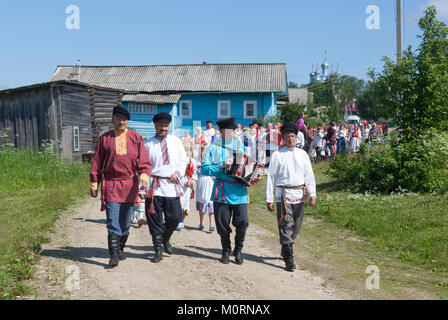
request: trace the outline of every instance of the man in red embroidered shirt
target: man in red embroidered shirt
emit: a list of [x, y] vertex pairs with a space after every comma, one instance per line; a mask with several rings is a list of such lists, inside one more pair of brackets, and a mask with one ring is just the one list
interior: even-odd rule
[[102, 135], [98, 142], [90, 173], [91, 187], [91, 197], [97, 197], [99, 183], [101, 183], [101, 211], [106, 210], [108, 237], [108, 247], [110, 255], [109, 266], [116, 266], [120, 260], [124, 259], [123, 250], [128, 238], [134, 204], [138, 198], [139, 188], [143, 189], [147, 187], [152, 167], [145, 149], [143, 139], [139, 133], [126, 129], [130, 114], [126, 109], [121, 107], [114, 107], [112, 121], [114, 129]]

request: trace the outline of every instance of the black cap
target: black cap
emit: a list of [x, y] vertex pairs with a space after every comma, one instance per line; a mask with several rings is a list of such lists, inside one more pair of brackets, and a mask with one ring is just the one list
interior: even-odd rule
[[298, 129], [296, 125], [291, 123], [284, 123], [286, 124], [282, 125], [280, 129], [282, 135], [288, 132], [291, 132], [297, 135], [298, 133]]
[[233, 129], [233, 130], [237, 128], [236, 124], [235, 123], [235, 118], [228, 118], [216, 122], [219, 127], [220, 131], [222, 129]]
[[127, 118], [127, 120], [130, 120], [130, 114], [127, 109], [124, 108], [120, 106], [116, 106], [118, 107], [114, 107], [113, 112], [113, 117], [114, 115], [121, 116]]
[[156, 122], [169, 123], [171, 122], [172, 118], [170, 114], [165, 112], [163, 112], [156, 114], [153, 118], [153, 122], [156, 123]]
[[206, 123], [212, 123], [212, 124], [214, 123], [210, 120], [207, 120]]

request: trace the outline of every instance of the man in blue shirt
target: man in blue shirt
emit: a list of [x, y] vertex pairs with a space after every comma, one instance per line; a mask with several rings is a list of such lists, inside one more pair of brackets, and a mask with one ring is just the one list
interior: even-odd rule
[[[221, 238], [222, 250], [222, 255], [220, 262], [227, 264], [229, 263], [231, 248], [230, 234], [232, 231], [230, 227], [230, 219], [236, 229], [234, 254], [236, 264], [243, 264], [242, 251], [246, 231], [249, 225], [247, 208], [248, 202], [247, 188], [225, 173], [225, 169], [233, 164], [233, 152], [245, 153], [244, 143], [233, 137], [233, 131], [237, 128], [234, 118], [228, 118], [217, 122], [222, 138], [219, 142], [211, 145], [207, 151], [201, 169], [203, 174], [209, 176], [214, 176], [215, 180], [211, 199], [214, 203], [214, 209], [217, 231]], [[258, 178], [255, 182], [259, 182]]]

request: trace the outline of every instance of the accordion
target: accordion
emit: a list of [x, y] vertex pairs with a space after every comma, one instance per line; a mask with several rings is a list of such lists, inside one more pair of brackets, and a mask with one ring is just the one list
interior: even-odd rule
[[232, 165], [226, 168], [225, 172], [228, 176], [232, 178], [242, 185], [250, 187], [255, 184], [255, 179], [262, 175], [263, 166], [259, 163], [250, 157], [245, 154], [241, 153], [233, 152], [233, 161]]

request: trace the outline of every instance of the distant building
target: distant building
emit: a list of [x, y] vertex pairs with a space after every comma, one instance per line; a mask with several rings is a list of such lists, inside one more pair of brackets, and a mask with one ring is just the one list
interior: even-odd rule
[[[314, 71], [314, 65], [313, 67], [313, 71], [309, 74], [310, 78], [310, 80], [309, 84], [326, 81], [332, 73], [330, 71], [330, 66], [326, 60], [326, 52], [325, 55], [324, 61], [321, 65], [321, 68], [322, 72], [320, 72], [318, 68], [318, 64], [316, 64], [316, 68]], [[339, 65], [338, 63], [338, 67], [335, 73], [335, 74], [339, 74]]]
[[216, 127], [216, 121], [223, 118], [235, 117], [236, 122], [246, 126], [250, 125], [255, 117], [270, 116], [277, 114], [277, 94], [287, 95], [286, 63], [246, 64], [204, 64], [178, 65], [116, 66], [58, 66], [50, 80], [74, 80], [99, 86], [116, 88], [124, 91], [122, 105], [131, 112], [131, 120], [128, 125], [147, 138], [155, 134], [154, 125], [151, 120], [154, 114], [163, 111], [170, 113], [173, 118], [171, 128], [172, 134], [183, 136], [185, 130], [189, 130], [193, 134], [193, 128], [200, 126], [204, 128], [207, 120], [211, 120]]
[[308, 104], [308, 97], [309, 93], [307, 88], [288, 88], [288, 94], [286, 95], [278, 95], [277, 100], [277, 108], [280, 113], [283, 106], [287, 103], [294, 103], [307, 106]]
[[328, 78], [329, 74], [329, 70], [330, 66], [325, 60], [321, 65], [322, 73], [317, 69], [309, 74], [310, 78], [310, 84], [317, 82], [321, 82], [325, 81]]

